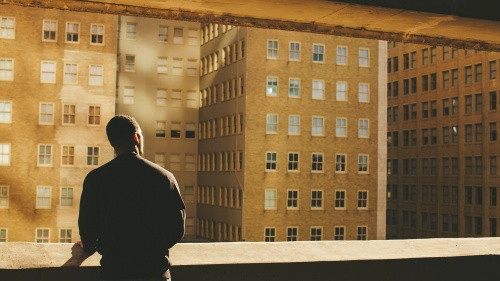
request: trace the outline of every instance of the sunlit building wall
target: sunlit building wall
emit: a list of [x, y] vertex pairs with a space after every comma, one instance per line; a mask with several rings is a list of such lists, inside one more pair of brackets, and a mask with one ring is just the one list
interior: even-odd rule
[[199, 81], [200, 23], [163, 20], [147, 18], [120, 16], [118, 38], [118, 71], [116, 110], [118, 114], [127, 114], [135, 117], [141, 125], [145, 141], [145, 150], [144, 157], [173, 172], [177, 180], [187, 207], [186, 233], [185, 239], [195, 239], [196, 206], [195, 193], [197, 182], [196, 160], [197, 156], [198, 136]]
[[500, 53], [455, 49], [447, 47], [406, 44], [390, 42], [388, 51], [387, 118], [388, 128], [387, 237], [393, 239], [445, 237], [477, 237], [498, 235], [498, 220], [500, 212], [498, 201], [499, 174], [497, 166], [499, 151], [498, 129], [500, 84], [498, 72]]
[[77, 222], [79, 201], [83, 179], [88, 172], [113, 158], [113, 151], [106, 138], [104, 127], [106, 123], [115, 113], [116, 63], [116, 40], [117, 16], [81, 13], [4, 5], [0, 12], [0, 241], [59, 242], [74, 242], [79, 239]]
[[198, 194], [198, 236], [217, 241], [270, 241], [385, 239], [385, 191], [386, 131], [385, 122], [386, 100], [386, 42], [293, 32], [236, 27], [210, 24], [202, 26], [201, 45], [200, 93], [201, 105], [199, 117]]

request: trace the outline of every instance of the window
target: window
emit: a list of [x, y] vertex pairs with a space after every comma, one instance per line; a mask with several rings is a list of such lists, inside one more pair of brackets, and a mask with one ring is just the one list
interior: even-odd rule
[[267, 227], [265, 229], [265, 234], [264, 241], [267, 242], [275, 242], [276, 234], [276, 230], [275, 228]]
[[358, 226], [357, 229], [357, 240], [367, 240], [367, 227], [365, 226]]
[[345, 240], [345, 227], [343, 226], [336, 226], [334, 229], [335, 233], [334, 240]]
[[78, 65], [75, 63], [65, 63], [64, 68], [64, 83], [69, 84], [74, 84], [78, 83]]
[[347, 82], [345, 82], [337, 81], [336, 86], [336, 100], [339, 101], [346, 101], [347, 99]]
[[422, 65], [427, 65], [428, 63], [428, 49], [426, 48], [424, 49], [422, 49]]
[[298, 227], [288, 227], [287, 230], [287, 241], [297, 241], [298, 237]]
[[126, 34], [125, 32], [126, 39], [128, 39], [135, 40], [136, 38], [137, 28], [137, 24], [135, 23], [126, 23]]
[[417, 56], [416, 52], [412, 52], [411, 55], [411, 68], [416, 68], [417, 64]]
[[430, 90], [436, 90], [437, 86], [437, 78], [436, 73], [431, 73], [430, 76]]
[[101, 65], [90, 65], [89, 68], [89, 80], [88, 84], [90, 85], [101, 86], [103, 85], [103, 66]]
[[361, 138], [368, 138], [369, 136], [369, 120], [367, 119], [359, 119], [358, 122], [358, 137]]
[[135, 72], [135, 55], [132, 55], [129, 54], [125, 55], [125, 67], [124, 71], [127, 72]]
[[364, 48], [360, 48], [359, 51], [359, 66], [369, 67], [369, 49]]
[[160, 25], [158, 31], [158, 41], [161, 42], [167, 42], [168, 40], [168, 26], [164, 26]]
[[266, 171], [276, 171], [277, 169], [277, 153], [275, 152], [266, 152]]
[[197, 29], [190, 29], [192, 28], [188, 29], [188, 45], [199, 45], [199, 30]]
[[369, 102], [369, 84], [367, 83], [359, 83], [359, 102]]
[[15, 37], [15, 18], [11, 17], [0, 17], [0, 38], [10, 39], [14, 39]]
[[35, 242], [38, 243], [49, 243], [50, 235], [50, 229], [48, 228], [36, 228], [36, 235]]
[[60, 199], [60, 205], [63, 206], [69, 206], [69, 207], [73, 206], [73, 188], [71, 187], [63, 187], [61, 188]]
[[100, 125], [100, 121], [101, 115], [100, 110], [100, 106], [89, 106], [88, 117], [88, 125], [96, 125], [94, 126]]
[[287, 209], [297, 209], [298, 207], [298, 190], [287, 190]]
[[175, 153], [171, 153], [170, 156], [170, 169], [174, 171], [180, 171], [181, 169], [180, 160], [181, 162], [180, 155], [180, 154]]
[[155, 136], [158, 137], [162, 138], [166, 137], [166, 122], [164, 121], [157, 121], [156, 124], [156, 129]]
[[369, 171], [369, 164], [368, 159], [369, 161], [369, 156], [364, 154], [360, 154], [359, 156], [358, 154], [358, 173], [368, 173]]
[[409, 79], [404, 79], [403, 82], [403, 93], [404, 95], [408, 95], [409, 93]]
[[295, 61], [299, 61], [300, 59], [300, 43], [298, 42], [290, 42], [289, 59], [290, 60]]
[[448, 71], [443, 71], [442, 74], [442, 87], [444, 88], [448, 88], [449, 86], [449, 79], [450, 79], [449, 75], [449, 71], [447, 70]]
[[493, 111], [497, 109], [497, 93], [494, 91], [493, 91], [489, 93], [490, 100], [489, 101], [489, 105], [490, 111]]
[[[195, 171], [195, 158], [194, 154], [185, 154], [185, 158], [184, 169], [186, 171]], [[234, 156], [232, 155], [231, 155], [232, 157]]]
[[478, 83], [482, 82], [482, 64], [477, 64], [474, 66], [475, 70], [475, 82]]
[[317, 44], [313, 44], [313, 62], [320, 63], [324, 62], [324, 58], [325, 46], [323, 45]]
[[431, 64], [435, 64], [437, 60], [437, 56], [436, 47], [431, 47], [430, 50], [430, 62]]
[[278, 57], [278, 46], [279, 48], [278, 41], [276, 40], [267, 40], [267, 58], [270, 59], [277, 59]]
[[[347, 47], [343, 46], [337, 46], [337, 50], [336, 63], [339, 65], [347, 65], [348, 61], [347, 60]], [[396, 70], [396, 66], [394, 68], [395, 72]], [[396, 65], [396, 62], [395, 63]]]
[[70, 166], [74, 165], [74, 159], [75, 155], [74, 150], [75, 152], [74, 146], [70, 146], [64, 145], [62, 146], [61, 165], [64, 166]]
[[277, 96], [278, 90], [278, 78], [276, 77], [268, 76], [267, 79], [267, 90], [266, 92], [268, 96]]
[[170, 137], [176, 139], [181, 137], [181, 123], [179, 122], [172, 121], [171, 124]]
[[44, 125], [53, 125], [54, 123], [54, 104], [50, 103], [40, 103], [39, 122], [39, 124]]
[[412, 77], [410, 80], [410, 89], [412, 94], [416, 94], [417, 92], [417, 79], [416, 77]]
[[347, 135], [347, 119], [345, 118], [337, 118], [336, 121], [336, 136], [339, 137], [346, 137]]
[[324, 80], [314, 80], [316, 79], [312, 80], [312, 99], [324, 99], [324, 89], [325, 91], [324, 84]]
[[57, 21], [53, 20], [43, 20], [43, 36], [42, 41], [56, 42], [57, 40]]
[[298, 135], [300, 132], [300, 116], [298, 115], [289, 115], [288, 134], [291, 135]]
[[368, 191], [364, 190], [360, 191], [358, 191], [357, 205], [358, 209], [367, 209], [368, 207]]
[[324, 119], [323, 117], [313, 116], [312, 119], [312, 135], [315, 136], [323, 136], [324, 134]]
[[300, 79], [296, 78], [290, 78], [289, 81], [289, 97], [299, 97], [300, 89]]
[[482, 142], [483, 136], [483, 128], [482, 123], [479, 123], [475, 124], [475, 141], [478, 142]]
[[398, 81], [394, 81], [393, 84], [393, 96], [396, 97], [398, 96], [399, 90], [399, 86]]
[[407, 53], [403, 55], [403, 69], [405, 69], [405, 70], [409, 68], [409, 54]]
[[9, 166], [10, 164], [10, 154], [11, 156], [10, 148], [10, 144], [2, 143], [0, 143], [0, 166]]
[[14, 61], [15, 60], [11, 59], [0, 58], [0, 81], [11, 81], [13, 80], [14, 66]]
[[411, 114], [410, 116], [412, 120], [418, 119], [417, 118], [417, 104], [415, 103], [410, 105], [410, 114]]
[[50, 209], [51, 207], [51, 187], [49, 186], [37, 186], [37, 190], [36, 195], [37, 196], [36, 203], [36, 208], [39, 209]]
[[336, 154], [336, 173], [345, 173], [346, 171], [346, 155], [344, 154]]
[[[166, 57], [158, 57], [157, 64], [157, 73], [159, 73], [163, 74], [168, 73], [168, 58]], [[135, 63], [135, 57], [134, 59], [134, 65]], [[124, 70], [127, 71], [127, 70], [128, 69]]]
[[6, 228], [5, 228], [0, 228], [0, 242], [7, 242], [8, 240], [7, 235], [8, 237], [7, 230]]
[[165, 154], [163, 153], [155, 153], [154, 160], [154, 162], [158, 165], [162, 167], [165, 167]]
[[191, 76], [196, 76], [198, 73], [198, 68], [197, 70], [198, 62], [196, 59], [189, 59], [187, 60], [186, 69], [186, 75]]
[[185, 138], [188, 139], [194, 139], [195, 137], [195, 123], [186, 123]]
[[181, 107], [182, 105], [182, 92], [181, 90], [173, 89], [171, 92], [171, 96], [170, 105], [173, 107]]
[[338, 190], [336, 191], [335, 192], [335, 209], [344, 209], [346, 208], [345, 203], [346, 198], [346, 194], [345, 190]]
[[311, 209], [322, 209], [323, 207], [322, 203], [323, 195], [323, 191], [321, 190], [312, 190], [311, 193]]
[[41, 75], [40, 82], [43, 83], [55, 83], [56, 81], [56, 62], [52, 61], [42, 61], [41, 64]]
[[311, 241], [318, 241], [322, 240], [322, 227], [311, 227], [310, 238]]
[[125, 87], [123, 93], [123, 104], [134, 104], [135, 88], [133, 87]]
[[289, 152], [288, 155], [288, 171], [298, 171], [299, 169], [299, 154], [295, 152]]
[[99, 164], [99, 147], [87, 147], [87, 163], [86, 161], [87, 166], [98, 166]]
[[278, 130], [278, 115], [276, 114], [267, 114], [266, 121], [266, 134], [276, 134]]
[[277, 193], [276, 189], [266, 189], [265, 192], [265, 209], [276, 209], [277, 207], [277, 201], [276, 203], [277, 198], [276, 197]]
[[104, 43], [104, 25], [98, 24], [91, 24], [91, 38], [90, 43], [92, 44], [99, 45], [103, 45]]
[[489, 80], [495, 80], [497, 76], [497, 62], [494, 60], [489, 62]]
[[[0, 209], [5, 208], [9, 208], [9, 187], [4, 185], [0, 185]], [[0, 241], [1, 243], [1, 239]]]
[[472, 66], [466, 66], [465, 69], [465, 85], [470, 85], [472, 82]]
[[496, 122], [490, 122], [489, 125], [490, 131], [489, 133], [490, 137], [490, 141], [496, 141], [497, 139], [497, 127]]
[[428, 77], [428, 75], [423, 75], [422, 78], [422, 90], [423, 92], [427, 92], [429, 88]]
[[312, 172], [322, 172], [323, 170], [323, 153], [313, 153], [312, 156], [312, 166], [311, 168]]
[[59, 243], [72, 243], [72, 229], [60, 229], [59, 236]]
[[184, 31], [182, 27], [174, 27], [174, 31], [173, 42], [175, 44], [183, 44]]
[[451, 72], [451, 86], [454, 87], [458, 86], [458, 69], [452, 69]]
[[392, 60], [393, 59], [389, 58], [387, 60], [387, 72], [390, 73], [392, 72]]
[[42, 145], [38, 145], [38, 166], [52, 166], [52, 145], [44, 145], [40, 144]]
[[66, 22], [66, 42], [69, 43], [78, 43], [79, 41], [79, 27], [80, 29], [79, 23]]

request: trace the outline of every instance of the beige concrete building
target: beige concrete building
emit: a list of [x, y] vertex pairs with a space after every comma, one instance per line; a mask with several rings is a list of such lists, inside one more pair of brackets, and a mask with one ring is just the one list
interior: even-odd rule
[[145, 152], [144, 157], [173, 172], [178, 182], [187, 207], [186, 239], [194, 239], [196, 234], [195, 229], [196, 213], [195, 190], [197, 183], [196, 163], [198, 140], [197, 132], [199, 101], [199, 89], [200, 23], [173, 21], [137, 17], [119, 16], [118, 50], [118, 63], [120, 67], [118, 74], [116, 109], [117, 113], [134, 116], [141, 125], [145, 139]]
[[386, 131], [385, 122], [386, 104], [386, 42], [294, 32], [235, 27], [211, 24], [202, 26], [201, 66], [200, 73], [201, 105], [199, 117], [197, 234], [201, 237], [218, 241], [269, 241], [385, 239], [385, 189]]
[[497, 236], [499, 215], [498, 196], [499, 181], [497, 167], [498, 156], [500, 149], [498, 136], [499, 105], [498, 98], [500, 86], [498, 70], [500, 54], [496, 53], [399, 43], [389, 43], [388, 58], [387, 111], [388, 133], [388, 167], [387, 238], [467, 237]]
[[104, 124], [115, 114], [116, 62], [116, 42], [117, 16], [102, 15], [10, 6], [3, 6], [0, 13], [0, 241], [61, 242], [74, 242], [79, 238], [77, 226], [79, 200], [83, 179], [90, 170], [112, 159], [113, 151], [105, 137]]

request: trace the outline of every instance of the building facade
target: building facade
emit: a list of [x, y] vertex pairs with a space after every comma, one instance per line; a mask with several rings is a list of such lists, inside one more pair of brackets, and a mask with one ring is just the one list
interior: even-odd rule
[[388, 126], [387, 234], [387, 238], [472, 237], [497, 236], [499, 211], [497, 202], [499, 181], [497, 169], [497, 161], [500, 150], [497, 132], [499, 115], [498, 100], [500, 85], [498, 81], [498, 66], [500, 54], [430, 46], [388, 42], [388, 48], [387, 120]]
[[202, 25], [200, 82], [201, 102], [199, 117], [197, 234], [201, 237], [217, 241], [269, 241], [385, 239], [385, 170], [386, 136], [385, 120], [386, 100], [385, 96], [386, 76], [386, 42], [293, 32], [236, 27], [210, 24]]
[[15, 6], [4, 6], [0, 13], [0, 241], [61, 242], [74, 242], [78, 241], [78, 209], [83, 179], [90, 170], [112, 159], [113, 151], [107, 140], [104, 128], [105, 124], [115, 113], [116, 63], [116, 41], [117, 17], [113, 16], [19, 7]]
[[197, 132], [199, 101], [199, 88], [200, 24], [196, 23], [124, 16], [119, 16], [118, 50], [118, 63], [120, 67], [118, 72], [116, 110], [118, 114], [127, 114], [135, 117], [141, 126], [145, 140], [144, 157], [173, 172], [177, 180], [187, 208], [186, 239], [194, 239], [196, 234], [195, 230], [196, 212], [195, 191], [197, 183], [196, 163], [198, 140]]

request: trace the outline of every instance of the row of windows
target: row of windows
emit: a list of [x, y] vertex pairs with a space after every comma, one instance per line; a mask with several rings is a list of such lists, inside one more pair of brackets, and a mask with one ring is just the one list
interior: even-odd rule
[[[310, 196], [310, 210], [324, 210], [323, 190], [321, 189], [312, 189]], [[278, 210], [278, 200], [277, 196], [278, 194], [276, 189], [265, 189], [265, 193], [264, 210]], [[286, 209], [299, 210], [299, 190], [295, 189], [288, 189], [286, 192]], [[339, 210], [347, 210], [347, 197], [346, 199], [347, 191], [345, 190], [335, 190], [334, 209]], [[357, 190], [357, 204], [356, 209], [361, 210], [368, 210], [368, 190]]]
[[[200, 154], [198, 158], [198, 171], [241, 171], [243, 168], [243, 162], [244, 164], [243, 155], [244, 155], [242, 151], [224, 151], [226, 152], [212, 153], [208, 153]], [[218, 170], [217, 167], [217, 162], [218, 164]]]
[[[45, 60], [41, 61], [40, 76], [40, 83], [55, 84], [57, 75], [57, 62]], [[87, 73], [87, 84], [93, 86], [102, 86], [104, 81], [104, 65], [90, 64], [89, 63]], [[85, 76], [79, 71], [79, 67], [78, 63], [64, 63], [63, 70], [63, 84], [79, 84], [79, 76]], [[0, 58], [0, 80], [7, 81], [14, 81], [15, 63], [15, 59], [11, 58]]]
[[[469, 94], [462, 97], [464, 105], [463, 110], [463, 115], [469, 115], [473, 113], [479, 113], [483, 112], [483, 93], [478, 93], [473, 95]], [[443, 98], [441, 104], [442, 109], [441, 113], [442, 117], [451, 116], [459, 116], [459, 97]], [[436, 118], [438, 114], [438, 101], [433, 100], [431, 101], [427, 101], [421, 102], [420, 109], [421, 107], [421, 115], [422, 119], [432, 118]], [[403, 120], [405, 121], [417, 119], [418, 115], [417, 103], [403, 104]], [[498, 99], [496, 91], [491, 91], [488, 95], [487, 105], [490, 112], [498, 110]], [[387, 122], [390, 123], [399, 121], [399, 107], [397, 106], [387, 108]]]
[[[35, 228], [35, 243], [49, 243], [51, 240], [51, 228]], [[69, 228], [59, 228], [58, 235], [58, 243], [73, 243], [73, 229]], [[9, 240], [8, 238], [9, 232], [7, 228], [0, 228], [0, 242], [8, 242]]]
[[[321, 116], [311, 116], [311, 136], [325, 136], [325, 117]], [[279, 114], [266, 114], [266, 134], [277, 134], [279, 130]], [[301, 129], [300, 122], [301, 124], [301, 115], [288, 115], [288, 135], [300, 135]], [[348, 137], [348, 123], [347, 118], [343, 117], [337, 117], [335, 124], [335, 137]], [[357, 134], [359, 138], [369, 138], [369, 119], [358, 119], [358, 127]]]
[[[55, 104], [51, 103], [41, 102], [39, 105], [39, 116], [38, 124], [43, 125], [54, 125], [55, 121]], [[76, 104], [62, 104], [62, 112], [61, 125], [76, 125], [77, 119], [77, 112], [79, 112]], [[89, 106], [85, 106], [87, 111], [86, 124], [90, 126], [97, 126], [101, 125], [101, 107], [97, 105], [91, 105]], [[13, 119], [13, 109], [11, 101], [0, 101], [0, 123], [11, 123]]]
[[240, 76], [239, 78], [235, 78], [212, 86], [208, 88], [202, 89], [200, 92], [200, 101], [201, 107], [218, 104], [216, 103], [226, 101], [234, 99], [245, 94], [244, 76]]
[[221, 34], [223, 34], [230, 30], [234, 28], [234, 26], [228, 25], [211, 24], [207, 24], [203, 26], [202, 25], [201, 36], [201, 44], [204, 44], [216, 38]]
[[239, 42], [231, 44], [201, 59], [200, 72], [200, 76], [206, 75], [213, 72], [218, 70], [219, 68], [227, 66], [240, 60], [244, 58], [245, 54], [245, 41], [241, 40]]
[[[480, 143], [484, 140], [488, 140], [492, 142], [498, 140], [497, 131], [497, 122], [490, 122], [488, 125], [487, 138], [483, 137], [483, 123], [471, 124], [464, 124], [464, 134], [462, 139], [462, 143], [466, 144], [474, 142], [476, 143]], [[442, 127], [441, 132], [442, 137], [440, 142], [443, 144], [459, 144], [459, 128], [456, 124], [452, 126], [446, 126]], [[420, 134], [422, 146], [438, 144], [438, 128], [422, 128]], [[403, 146], [417, 146], [417, 142], [418, 138], [417, 133], [419, 131], [415, 130], [406, 130], [402, 131], [403, 135]], [[388, 147], [399, 147], [399, 132], [397, 131], [387, 133], [388, 141]]]
[[[311, 226], [309, 234], [309, 241], [318, 241], [325, 240], [323, 228], [322, 226]], [[276, 227], [264, 227], [264, 242], [273, 242], [278, 241]], [[286, 227], [286, 241], [299, 241], [299, 227]], [[334, 233], [333, 240], [346, 240], [346, 226], [334, 226]], [[368, 226], [356, 226], [356, 240], [367, 240], [367, 236]]]
[[[215, 222], [217, 221], [201, 218], [197, 218], [197, 236], [203, 237], [214, 240], [221, 241], [242, 241], [242, 230], [241, 226], [238, 226], [233, 224], [222, 222]], [[215, 227], [217, 224], [217, 233], [214, 232], [216, 231]]]
[[[64, 29], [64, 43], [78, 44], [82, 40], [81, 35], [81, 24], [78, 22], [65, 22]], [[57, 20], [43, 20], [42, 25], [42, 42], [57, 42], [59, 29]], [[0, 16], [0, 38], [9, 39], [15, 39], [16, 27], [16, 17], [10, 17]], [[90, 45], [104, 45], [105, 28], [105, 24], [90, 24], [89, 33], [89, 41]]]
[[[158, 25], [157, 34], [157, 41], [161, 43], [185, 44], [185, 40], [188, 45], [199, 45], [199, 30], [196, 28], [188, 28], [186, 33], [184, 27], [176, 26], [172, 27], [167, 25]], [[143, 39], [139, 36], [147, 34], [148, 33], [140, 34], [140, 25], [135, 22], [126, 22], [125, 24], [124, 39], [128, 40], [132, 40]]]
[[203, 186], [198, 186], [198, 197], [197, 203], [202, 204], [222, 207], [235, 208], [239, 209], [242, 205], [243, 199], [243, 192], [240, 188], [225, 187]]
[[[483, 217], [464, 216], [464, 222], [462, 226], [459, 224], [458, 215], [442, 214], [440, 223], [441, 227], [439, 230], [446, 233], [451, 233], [458, 234], [460, 228], [463, 227], [462, 229], [465, 235], [476, 236], [483, 236]], [[438, 218], [438, 214], [431, 212], [422, 212], [418, 218], [417, 216], [417, 212], [413, 211], [402, 211], [402, 218], [401, 223], [403, 227], [417, 228], [417, 223], [420, 219], [420, 228], [423, 230], [437, 231], [439, 223]], [[393, 225], [397, 226], [399, 222], [399, 214], [398, 210], [392, 210], [388, 209], [386, 215], [386, 225]], [[489, 218], [489, 234], [492, 238], [497, 236], [497, 218]]]
[[[168, 74], [182, 76], [198, 76], [198, 59], [192, 59], [161, 57], [157, 57], [156, 72], [158, 74]], [[125, 54], [124, 56], [123, 71], [126, 72], [135, 73], [137, 69], [136, 68], [136, 54]]]
[[[53, 145], [49, 144], [38, 144], [37, 149], [37, 167], [52, 167], [54, 163], [53, 164], [53, 160], [54, 150]], [[77, 163], [76, 161], [78, 158], [76, 152], [81, 152], [72, 145], [62, 145], [61, 148], [61, 163], [60, 161], [62, 167], [73, 166]], [[86, 166], [98, 166], [100, 157], [100, 148], [97, 146], [86, 146], [85, 163]], [[12, 157], [11, 144], [7, 143], [0, 143], [0, 166], [10, 166]]]
[[[186, 91], [178, 89], [172, 89], [158, 88], [156, 91], [156, 95], [155, 100], [156, 106], [165, 107], [177, 107], [194, 108], [198, 108], [197, 94], [196, 91], [192, 91], [188, 90]], [[132, 86], [124, 86], [122, 94], [122, 103], [128, 105], [132, 105], [136, 103], [136, 96], [143, 96], [136, 93], [136, 88]]]
[[206, 139], [215, 138], [218, 136], [226, 136], [238, 134], [242, 133], [244, 129], [244, 117], [243, 114], [233, 115], [226, 116], [219, 118], [219, 125], [216, 118], [208, 121], [204, 121], [199, 124], [199, 129], [200, 139]]
[[[36, 186], [36, 209], [52, 209], [52, 186]], [[59, 207], [73, 207], [74, 197], [74, 187], [61, 187], [59, 191]], [[7, 185], [0, 185], [0, 208], [9, 208], [10, 191], [10, 187]]]
[[[449, 70], [443, 71], [441, 76], [442, 80], [441, 88], [446, 89], [450, 87], [457, 87], [459, 83], [459, 69], [452, 69], [451, 72]], [[436, 73], [429, 74], [421, 75], [421, 92], [425, 92], [435, 90], [438, 88], [438, 78]], [[402, 80], [403, 86], [403, 95], [414, 94], [418, 93], [418, 84], [417, 77], [413, 77]], [[400, 81], [395, 81], [387, 83], [387, 93], [388, 97], [398, 97]], [[475, 72], [474, 79], [474, 83], [482, 83], [482, 65], [477, 63], [474, 67]], [[466, 66], [465, 69], [464, 79], [465, 85], [472, 85], [472, 66]], [[495, 71], [490, 73], [490, 80], [496, 79], [496, 61], [495, 61], [490, 65]]]
[[172, 171], [196, 171], [195, 160], [195, 155], [193, 154], [187, 153], [183, 155], [179, 153], [170, 153], [169, 155], [168, 164], [166, 161], [166, 153], [155, 153], [154, 158], [154, 162], [158, 165]]
[[[311, 84], [311, 98], [317, 100], [325, 100], [326, 98], [325, 80], [316, 79], [312, 79]], [[335, 92], [335, 101], [348, 101], [348, 82], [344, 81], [336, 81]], [[289, 78], [288, 89], [288, 97], [295, 98], [299, 98], [301, 95], [301, 78]], [[275, 76], [267, 76], [266, 95], [274, 97], [278, 96], [279, 84], [279, 77]], [[369, 102], [370, 96], [370, 83], [360, 82], [358, 85], [357, 98], [359, 102]]]
[[[312, 52], [311, 56], [312, 62], [317, 63], [325, 63], [326, 59], [326, 48], [325, 44], [314, 43], [312, 46]], [[301, 61], [301, 42], [291, 41], [288, 46], [288, 57], [287, 55], [289, 61]], [[350, 55], [347, 46], [336, 46], [336, 65], [348, 65], [349, 61], [349, 56], [353, 56], [353, 54]], [[279, 40], [275, 39], [267, 39], [267, 59], [271, 59], [275, 60], [279, 59]], [[358, 66], [363, 67], [370, 67], [370, 50], [367, 48], [359, 48], [357, 56], [358, 62]]]
[[[320, 173], [324, 172], [324, 153], [311, 153], [311, 173]], [[266, 154], [265, 170], [268, 172], [274, 172], [278, 171], [278, 153], [273, 151], [267, 151]], [[300, 169], [300, 159], [299, 161], [300, 154], [297, 152], [289, 152], [288, 155], [287, 167], [287, 171], [292, 172], [298, 172]], [[335, 154], [335, 173], [347, 173], [347, 154]], [[365, 174], [369, 173], [369, 155], [365, 154], [358, 154], [358, 159], [357, 172]]]
[[[438, 158], [421, 158], [420, 173], [418, 173], [417, 160], [415, 157], [410, 159], [402, 159], [403, 175], [410, 175], [414, 176], [421, 175], [438, 175]], [[482, 156], [465, 156], [462, 163], [464, 166], [464, 174], [467, 176], [482, 176], [484, 173], [483, 168], [485, 164]], [[441, 160], [441, 172], [443, 176], [454, 175], [459, 175], [459, 157], [443, 157]], [[387, 164], [387, 170], [388, 174], [399, 175], [399, 159], [388, 159]], [[488, 156], [488, 176], [497, 176], [497, 156]]]
[[[185, 123], [184, 134], [182, 132], [182, 122], [174, 121], [170, 121], [170, 133], [169, 137], [172, 139], [180, 139], [182, 136], [186, 139], [195, 139], [195, 131], [196, 127], [195, 123]], [[158, 138], [164, 138], [168, 135], [166, 133], [167, 131], [167, 121], [156, 121], [155, 136]]]

